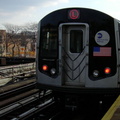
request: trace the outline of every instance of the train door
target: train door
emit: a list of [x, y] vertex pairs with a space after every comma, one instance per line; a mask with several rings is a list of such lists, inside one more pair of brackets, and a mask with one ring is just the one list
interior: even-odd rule
[[59, 40], [61, 43], [59, 47], [60, 47], [61, 54], [59, 56], [61, 60], [61, 71], [62, 75], [63, 85], [72, 85], [85, 86], [85, 79], [86, 75], [88, 75], [86, 71], [87, 61], [88, 44], [88, 38], [89, 32], [88, 25], [86, 24], [61, 24], [59, 28]]

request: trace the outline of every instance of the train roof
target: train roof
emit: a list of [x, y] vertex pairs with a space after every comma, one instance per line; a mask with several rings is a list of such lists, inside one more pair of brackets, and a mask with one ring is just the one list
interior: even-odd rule
[[109, 20], [109, 23], [111, 23], [110, 21], [113, 21], [114, 19], [113, 17], [103, 12], [97, 10], [86, 8], [81, 8], [75, 7], [77, 8], [66, 8], [57, 10], [50, 13], [40, 20], [40, 24], [41, 22], [43, 26], [44, 23], [44, 25], [47, 24], [57, 25], [61, 23], [74, 22], [78, 22], [91, 24], [91, 22], [95, 22], [98, 23], [96, 22], [106, 21], [108, 22]]
[[[57, 13], [58, 15], [59, 16], [61, 12], [62, 12], [61, 16], [63, 14], [64, 16], [63, 12], [68, 11], [69, 12], [71, 10], [78, 10], [79, 14], [83, 13], [81, 12], [87, 13], [83, 15], [86, 15], [90, 13], [97, 14], [98, 13], [102, 13], [100, 14], [108, 16], [112, 18], [114, 18], [108, 14], [94, 9], [86, 8], [81, 8], [77, 7], [73, 8], [74, 7], [71, 8], [65, 8], [56, 10], [52, 12], [51, 12], [45, 16], [44, 15], [43, 19], [49, 16], [50, 15]], [[80, 16], [81, 16], [81, 15], [80, 14]]]

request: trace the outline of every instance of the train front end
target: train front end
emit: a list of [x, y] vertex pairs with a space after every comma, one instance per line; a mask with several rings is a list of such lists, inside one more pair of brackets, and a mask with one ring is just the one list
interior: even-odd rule
[[116, 35], [116, 31], [119, 31], [118, 23], [111, 17], [101, 12], [89, 9], [81, 8], [67, 8], [69, 9], [64, 9], [53, 12], [49, 14], [40, 21], [39, 26], [37, 46], [37, 78], [38, 88], [51, 89], [55, 91], [69, 92], [88, 93], [99, 92], [99, 93], [107, 91], [112, 92], [120, 92], [119, 85], [119, 78], [118, 74], [119, 70], [118, 65], [119, 64], [118, 59], [118, 47], [117, 42], [119, 38]]

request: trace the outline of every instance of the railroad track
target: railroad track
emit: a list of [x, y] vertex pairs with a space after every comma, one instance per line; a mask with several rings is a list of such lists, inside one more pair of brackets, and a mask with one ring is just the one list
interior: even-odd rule
[[[36, 84], [35, 80], [30, 80], [26, 81], [23, 81], [19, 83], [13, 84], [15, 85], [10, 85], [6, 87], [2, 87], [0, 90], [0, 101], [1, 99], [0, 106], [0, 119], [3, 120], [8, 120], [12, 119], [13, 120], [17, 119], [19, 120], [24, 119], [35, 118], [36, 116], [43, 117], [42, 114], [45, 113], [47, 118], [48, 118], [49, 115], [49, 119], [50, 118], [57, 114], [56, 111], [58, 110], [58, 106], [57, 108], [56, 103], [53, 96], [52, 91], [48, 90], [44, 91], [36, 89], [35, 88], [35, 84]], [[55, 109], [57, 110], [53, 113], [53, 108], [55, 108], [54, 111]], [[49, 114], [51, 110], [52, 114], [47, 115]]]
[[35, 89], [36, 85], [36, 80], [34, 79], [28, 79], [30, 80], [26, 80], [16, 83], [17, 84], [13, 84], [6, 86], [0, 88], [0, 98], [1, 102], [0, 103], [0, 107], [5, 106], [5, 105], [11, 103], [9, 102], [13, 102], [14, 101], [9, 101], [11, 100], [9, 99], [13, 97], [14, 99], [13, 100], [15, 101], [15, 96], [16, 96], [27, 91], [29, 91], [33, 89]]
[[69, 105], [62, 104], [60, 101], [55, 101], [54, 97], [51, 91], [49, 90], [45, 92], [43, 91], [39, 92], [23, 99], [1, 109], [1, 115], [0, 113], [1, 120], [68, 120], [86, 120], [90, 119], [95, 120], [101, 120], [102, 116], [99, 114], [103, 113], [104, 108], [99, 108], [104, 106], [99, 106], [97, 99], [96, 100], [89, 98], [91, 99], [82, 100], [79, 104], [77, 109], [71, 109]]
[[32, 116], [34, 116], [34, 114], [44, 109], [53, 104], [54, 104], [54, 100], [53, 102], [51, 91], [47, 91], [45, 95], [43, 91], [41, 91], [40, 95], [39, 92], [36, 93], [25, 98], [15, 102], [11, 104], [0, 109], [0, 117], [2, 120], [6, 120], [7, 118], [7, 120], [14, 119], [12, 120], [19, 119], [17, 120], [21, 119], [19, 120], [23, 119], [26, 119]]
[[[35, 89], [36, 81], [35, 79], [31, 79], [7, 86], [8, 87], [1, 87], [0, 90], [0, 101], [1, 99], [0, 106], [0, 120], [67, 120], [65, 119], [74, 120], [88, 120], [89, 118], [93, 120], [100, 120], [103, 114], [103, 110], [107, 109], [103, 107], [108, 104], [108, 100], [101, 98], [98, 100], [98, 96], [88, 96], [84, 98], [90, 98], [88, 99], [81, 99], [82, 96], [81, 96], [76, 100], [80, 102], [77, 108], [75, 108], [78, 105], [74, 104], [72, 100], [70, 103], [69, 99], [65, 100], [64, 102], [54, 99], [54, 95], [51, 90], [46, 90], [46, 91]], [[102, 104], [104, 104], [100, 106], [99, 101], [99, 100], [100, 100], [103, 99]], [[111, 96], [109, 100], [109, 101], [115, 98]], [[72, 102], [73, 105], [72, 108], [69, 104]], [[75, 107], [73, 106], [75, 105], [76, 105]], [[102, 107], [104, 108], [99, 108]]]
[[15, 102], [0, 109], [0, 120], [86, 120], [90, 119], [95, 120], [101, 120], [102, 116], [100, 114], [103, 112], [104, 108], [100, 108], [100, 107], [97, 100], [91, 99], [87, 99], [80, 102], [77, 109], [71, 109], [69, 105], [64, 104], [59, 101], [56, 101], [54, 98], [52, 91], [48, 90], [46, 92], [44, 91], [38, 92], [25, 98]]
[[[23, 117], [26, 118], [32, 115], [30, 112], [30, 111], [35, 112], [40, 111], [41, 107], [44, 109], [48, 106], [49, 106], [54, 103], [51, 98], [52, 98], [52, 92], [49, 90], [45, 91], [37, 89], [36, 88], [36, 80], [32, 78], [30, 79], [21, 81], [14, 84], [8, 85], [0, 88], [0, 120], [7, 120], [12, 119], [18, 117], [20, 117], [21, 120]], [[26, 116], [23, 115], [28, 115]]]

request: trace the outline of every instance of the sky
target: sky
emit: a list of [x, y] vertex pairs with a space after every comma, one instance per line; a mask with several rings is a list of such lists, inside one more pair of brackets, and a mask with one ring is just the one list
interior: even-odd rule
[[7, 23], [17, 25], [23, 25], [29, 23], [38, 23], [40, 20], [41, 19], [49, 13], [58, 9], [74, 7], [90, 8], [101, 11], [110, 15], [115, 18], [120, 20], [120, 0], [0, 0], [0, 24], [5, 24]]

